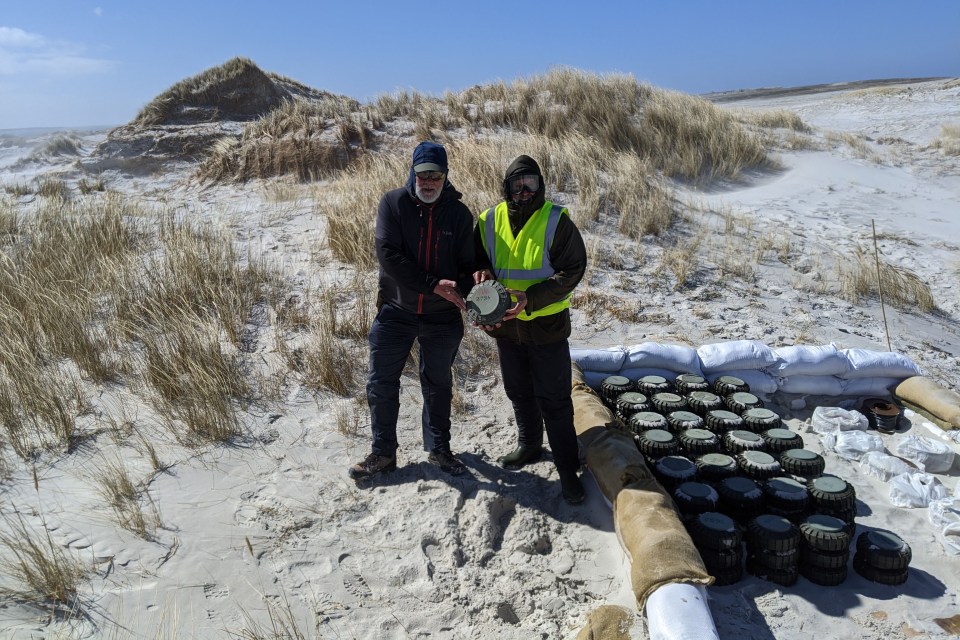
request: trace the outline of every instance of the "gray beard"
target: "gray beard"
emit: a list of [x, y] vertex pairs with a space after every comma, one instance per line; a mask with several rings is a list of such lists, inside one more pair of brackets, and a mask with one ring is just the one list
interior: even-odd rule
[[442, 193], [442, 187], [436, 191], [436, 195], [431, 199], [426, 198], [423, 194], [419, 185], [415, 185], [415, 193], [418, 199], [422, 202], [426, 204], [431, 204], [439, 199], [439, 198]]

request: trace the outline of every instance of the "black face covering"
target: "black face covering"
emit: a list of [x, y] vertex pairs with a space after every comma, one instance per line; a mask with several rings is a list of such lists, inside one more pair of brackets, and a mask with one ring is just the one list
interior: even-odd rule
[[512, 198], [507, 200], [508, 211], [512, 216], [516, 215], [525, 220], [533, 213], [541, 208], [545, 202], [545, 197], [542, 185], [536, 194], [526, 202], [520, 203], [512, 201]]
[[[511, 218], [511, 222], [523, 223], [533, 213], [541, 208], [545, 201], [545, 187], [541, 169], [535, 160], [528, 156], [522, 154], [512, 162], [506, 171], [502, 187], [502, 194], [506, 202]], [[529, 174], [537, 175], [540, 179], [540, 184], [538, 189], [526, 203], [515, 203], [509, 189], [509, 179], [515, 176]]]

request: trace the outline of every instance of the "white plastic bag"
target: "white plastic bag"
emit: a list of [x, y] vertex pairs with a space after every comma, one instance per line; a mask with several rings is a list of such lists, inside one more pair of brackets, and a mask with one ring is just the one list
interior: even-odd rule
[[949, 555], [960, 555], [960, 498], [954, 497], [930, 502], [928, 510], [928, 518], [935, 529], [939, 531], [944, 549]]
[[952, 466], [954, 457], [954, 451], [948, 444], [921, 436], [909, 435], [898, 443], [896, 450], [897, 455], [913, 462], [923, 471], [933, 473], [941, 473], [949, 471]]
[[927, 507], [931, 502], [941, 500], [947, 497], [947, 490], [934, 475], [923, 473], [904, 473], [891, 479], [889, 483], [889, 496], [892, 504], [899, 507], [918, 508]]
[[859, 463], [859, 467], [861, 472], [885, 482], [887, 482], [894, 477], [902, 474], [917, 473], [918, 471], [902, 459], [890, 455], [881, 451], [869, 451], [863, 454]]
[[856, 431], [843, 431], [837, 434], [834, 449], [838, 455], [848, 460], [860, 460], [864, 454], [873, 451], [883, 451], [883, 442], [881, 437], [862, 431], [854, 430]]
[[866, 431], [868, 427], [867, 417], [855, 410], [847, 410], [836, 407], [817, 407], [814, 411], [811, 420], [811, 429], [821, 435], [832, 434], [847, 431]]

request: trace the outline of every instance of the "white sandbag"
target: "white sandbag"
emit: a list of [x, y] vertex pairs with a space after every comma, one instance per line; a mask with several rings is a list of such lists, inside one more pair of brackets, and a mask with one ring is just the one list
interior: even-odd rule
[[872, 451], [883, 451], [883, 441], [880, 436], [868, 433], [865, 431], [854, 430], [852, 431], [843, 431], [837, 434], [834, 449], [838, 455], [848, 460], [859, 461], [865, 453]]
[[835, 376], [829, 375], [822, 376], [802, 375], [791, 375], [779, 380], [779, 391], [789, 393], [808, 395], [835, 396], [843, 395], [843, 380]]
[[636, 381], [645, 376], [660, 376], [673, 383], [680, 373], [668, 369], [654, 368], [638, 367], [636, 368], [625, 368], [620, 371], [619, 375], [626, 377], [632, 381]]
[[679, 373], [689, 373], [702, 376], [700, 360], [696, 349], [685, 345], [663, 344], [655, 342], [648, 342], [626, 347], [626, 357], [623, 365], [624, 369], [643, 367], [665, 369]]
[[583, 371], [591, 371], [616, 373], [622, 368], [626, 357], [626, 350], [621, 346], [615, 346], [604, 349], [570, 348], [571, 359], [578, 364]]
[[682, 583], [670, 583], [656, 589], [647, 600], [645, 608], [649, 636], [650, 640], [713, 640], [719, 638], [710, 610], [705, 587]]
[[850, 379], [869, 377], [886, 377], [903, 379], [913, 376], [922, 375], [922, 371], [912, 360], [901, 354], [894, 352], [881, 352], [862, 349], [845, 349], [840, 352], [848, 360], [849, 369], [842, 377]]
[[865, 378], [843, 379], [843, 395], [866, 397], [888, 397], [892, 395], [892, 390], [898, 386], [903, 378], [889, 377], [863, 377]]
[[894, 456], [888, 454], [881, 451], [867, 451], [860, 459], [859, 466], [861, 473], [874, 477], [884, 482], [888, 482], [894, 477], [903, 474], [915, 473], [919, 471], [903, 460]]
[[769, 367], [777, 362], [777, 357], [773, 350], [762, 342], [751, 340], [738, 340], [704, 345], [697, 349], [702, 371], [706, 374], [722, 371], [757, 369]]
[[599, 391], [602, 382], [606, 378], [612, 375], [620, 375], [616, 372], [612, 373], [606, 372], [590, 371], [584, 370], [583, 372], [584, 382], [595, 391]]
[[922, 470], [929, 473], [944, 473], [951, 469], [955, 455], [953, 449], [946, 443], [921, 436], [907, 435], [896, 446], [897, 455], [914, 463]]
[[718, 378], [722, 376], [731, 376], [736, 377], [744, 381], [749, 387], [752, 394], [760, 396], [768, 396], [777, 392], [779, 389], [779, 380], [765, 371], [756, 369], [748, 369], [746, 370], [731, 370], [712, 373], [706, 376], [706, 379], [712, 383]]
[[932, 502], [947, 498], [947, 490], [937, 478], [931, 474], [915, 472], [901, 474], [892, 478], [889, 483], [889, 496], [892, 504], [899, 507], [914, 508], [925, 508]]
[[855, 430], [860, 431], [866, 431], [869, 425], [868, 420], [863, 414], [855, 410], [848, 410], [836, 407], [826, 407], [820, 406], [815, 408], [811, 420], [811, 427], [814, 432], [823, 435]]
[[775, 348], [774, 352], [779, 361], [767, 367], [771, 373], [781, 377], [794, 376], [829, 376], [845, 374], [850, 366], [846, 357], [832, 344], [828, 345], [798, 345]]

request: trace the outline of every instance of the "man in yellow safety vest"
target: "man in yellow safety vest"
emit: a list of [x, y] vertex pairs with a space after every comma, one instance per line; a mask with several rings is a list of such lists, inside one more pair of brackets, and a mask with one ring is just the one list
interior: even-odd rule
[[487, 265], [473, 274], [475, 283], [495, 278], [509, 290], [516, 301], [499, 324], [481, 327], [496, 339], [505, 391], [513, 406], [518, 428], [518, 447], [498, 460], [506, 468], [519, 468], [542, 458], [544, 428], [560, 479], [562, 496], [568, 503], [577, 504], [585, 499], [584, 489], [577, 474], [580, 464], [571, 397], [571, 363], [568, 339], [571, 332], [570, 295], [585, 274], [586, 250], [581, 234], [565, 209], [545, 199], [544, 177], [537, 161], [522, 154], [508, 166], [503, 183], [503, 202], [481, 213], [474, 233], [478, 264]]

